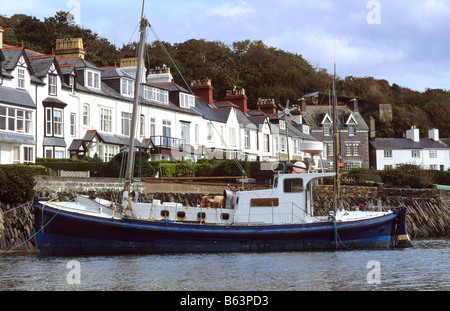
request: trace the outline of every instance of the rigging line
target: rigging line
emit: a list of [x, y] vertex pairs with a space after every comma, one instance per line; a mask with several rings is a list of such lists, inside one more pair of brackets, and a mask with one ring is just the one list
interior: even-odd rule
[[[153, 27], [154, 26], [149, 25], [149, 27], [154, 35], [159, 44], [163, 49], [165, 53], [168, 57], [183, 80], [190, 93], [194, 96], [196, 101], [198, 105], [204, 113], [204, 116], [207, 116], [206, 112], [201, 104], [198, 103], [198, 100], [187, 82], [176, 64], [174, 60], [163, 44], [158, 35]], [[207, 117], [208, 120], [211, 125], [221, 139], [222, 142], [224, 146], [228, 149], [229, 149], [229, 147], [225, 140], [220, 133], [209, 117]], [[245, 171], [236, 158], [234, 159], [240, 171], [245, 175]]]

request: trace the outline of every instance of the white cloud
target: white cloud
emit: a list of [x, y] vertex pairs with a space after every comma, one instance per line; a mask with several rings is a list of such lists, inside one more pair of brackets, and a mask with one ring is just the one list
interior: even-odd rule
[[212, 15], [214, 15], [222, 17], [227, 17], [236, 18], [254, 12], [254, 10], [250, 4], [248, 2], [244, 1], [238, 1], [237, 3], [233, 2], [228, 2], [220, 4], [222, 5], [212, 7], [212, 8], [208, 9], [207, 14]]

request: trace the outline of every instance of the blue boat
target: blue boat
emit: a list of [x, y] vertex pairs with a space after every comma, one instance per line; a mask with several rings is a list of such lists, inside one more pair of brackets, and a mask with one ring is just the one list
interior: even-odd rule
[[391, 211], [346, 211], [342, 210], [324, 217], [313, 217], [311, 200], [313, 185], [317, 179], [334, 175], [329, 173], [307, 174], [284, 174], [277, 176], [273, 189], [236, 192], [225, 191], [222, 197], [212, 199], [203, 206], [195, 207], [185, 207], [180, 204], [155, 202], [151, 204], [133, 203], [134, 216], [124, 216], [112, 202], [79, 196], [72, 202], [62, 202], [40, 201], [37, 197], [34, 204], [38, 247], [44, 255], [80, 255], [125, 254], [224, 252], [267, 252], [348, 249], [380, 249], [411, 246], [406, 229], [406, 208], [395, 209]]

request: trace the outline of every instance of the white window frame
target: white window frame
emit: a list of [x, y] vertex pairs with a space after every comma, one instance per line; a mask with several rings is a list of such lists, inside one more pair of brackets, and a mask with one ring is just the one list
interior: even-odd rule
[[57, 75], [53, 74], [48, 74], [49, 93], [49, 95], [57, 96]]
[[420, 158], [420, 150], [414, 149], [412, 150], [411, 151], [411, 157], [414, 158]]
[[25, 89], [25, 84], [26, 82], [25, 77], [26, 77], [25, 73], [26, 69], [24, 68], [18, 68], [17, 73], [18, 77], [17, 82], [17, 88], [21, 89]]
[[86, 81], [85, 85], [90, 88], [99, 89], [100, 89], [100, 73], [90, 70], [86, 70]]
[[84, 104], [83, 105], [83, 125], [85, 126], [89, 126], [90, 114], [90, 105], [86, 103]]
[[112, 110], [111, 108], [101, 107], [100, 110], [101, 131], [108, 132], [112, 132], [112, 125], [113, 127], [112, 118]]
[[251, 133], [250, 135], [250, 130], [245, 129], [244, 132], [244, 137], [245, 147], [246, 149], [250, 149], [251, 145], [250, 137]]
[[189, 94], [181, 93], [180, 94], [180, 107], [183, 108], [189, 109], [190, 107], [195, 106], [195, 97]]
[[121, 113], [122, 134], [127, 136], [130, 135], [131, 126], [132, 120], [132, 113], [124, 112]]
[[429, 150], [429, 158], [437, 158], [437, 150], [433, 149], [435, 150]]
[[[58, 137], [63, 137], [64, 135], [64, 125], [63, 127], [64, 121], [64, 112], [62, 109], [54, 108], [53, 109], [53, 136]], [[57, 113], [60, 113], [60, 116], [57, 116]]]
[[75, 135], [76, 137], [76, 114], [74, 113], [70, 113], [70, 135], [74, 137]]
[[263, 134], [264, 148], [264, 152], [270, 152], [270, 138], [269, 134]]
[[392, 152], [393, 154], [392, 150], [384, 150], [384, 158], [386, 158], [391, 159], [392, 157]]
[[229, 130], [229, 137], [230, 145], [234, 147], [236, 146], [236, 129], [232, 127], [230, 127]]
[[123, 96], [132, 97], [134, 96], [134, 81], [122, 78], [121, 81], [121, 93]]

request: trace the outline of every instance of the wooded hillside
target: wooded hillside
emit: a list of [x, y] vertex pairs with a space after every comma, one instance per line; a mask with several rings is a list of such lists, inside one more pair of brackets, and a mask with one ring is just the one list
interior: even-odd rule
[[[257, 98], [275, 98], [277, 102], [284, 104], [289, 99], [293, 104], [305, 94], [318, 91], [325, 94], [329, 93], [333, 77], [324, 69], [314, 67], [299, 54], [294, 54], [266, 45], [261, 41], [244, 40], [228, 45], [221, 42], [191, 39], [185, 42], [173, 44], [162, 42], [188, 83], [194, 79], [211, 78], [214, 87], [216, 99], [223, 99], [227, 90], [235, 86], [244, 88], [249, 98], [250, 109], [256, 104]], [[450, 91], [439, 89], [428, 89], [421, 93], [383, 80], [370, 77], [359, 77], [349, 76], [344, 78], [340, 77], [337, 82], [337, 94], [349, 98], [356, 98], [360, 101], [375, 104], [392, 104], [393, 116], [385, 115], [377, 123], [377, 135], [381, 137], [402, 137], [404, 131], [414, 125], [421, 129], [421, 137], [426, 137], [428, 129], [439, 128], [441, 137], [450, 137]], [[50, 54], [55, 46], [56, 39], [79, 37], [83, 39], [87, 60], [100, 67], [118, 64], [121, 58], [136, 55], [136, 43], [116, 47], [106, 39], [91, 31], [69, 23], [67, 19], [67, 12], [59, 11], [52, 17], [46, 18], [42, 21], [34, 17], [21, 14], [17, 14], [10, 17], [0, 16], [0, 24], [4, 29], [4, 43], [19, 46], [23, 43], [26, 48], [40, 52]], [[184, 86], [184, 82], [161, 47], [156, 41], [147, 45], [146, 65], [149, 69], [165, 64], [171, 68], [177, 83]]]

